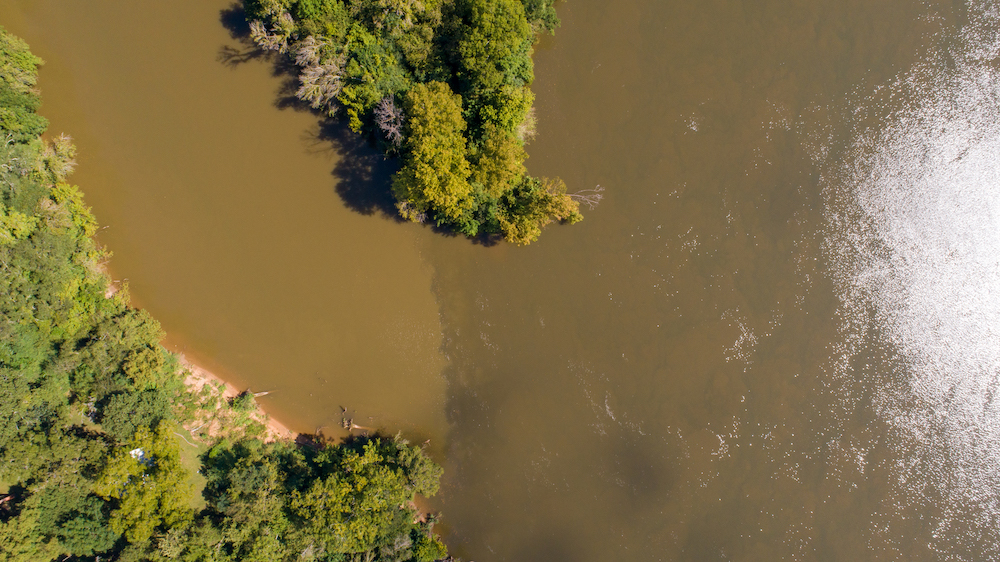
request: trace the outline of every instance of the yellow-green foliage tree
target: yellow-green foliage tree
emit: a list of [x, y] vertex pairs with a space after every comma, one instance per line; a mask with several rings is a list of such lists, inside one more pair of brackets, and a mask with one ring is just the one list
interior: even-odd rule
[[110, 524], [114, 531], [125, 536], [130, 542], [139, 543], [147, 541], [158, 528], [166, 529], [192, 518], [193, 513], [188, 505], [192, 490], [180, 462], [179, 442], [174, 437], [173, 425], [161, 422], [154, 431], [145, 426], [139, 429], [131, 441], [114, 451], [94, 486], [95, 493], [108, 500], [115, 500], [116, 504], [111, 513]]
[[41, 512], [35, 505], [26, 506], [20, 516], [4, 522], [0, 522], [0, 549], [6, 562], [34, 562], [38, 560], [52, 560], [62, 553], [58, 540], [39, 532]]
[[405, 109], [409, 119], [409, 134], [406, 144], [408, 151], [402, 168], [394, 179], [393, 190], [400, 203], [399, 207], [402, 215], [409, 220], [420, 220], [430, 212], [444, 222], [461, 223], [473, 208], [469, 178], [471, 171], [466, 155], [466, 141], [463, 135], [466, 125], [461, 113], [461, 97], [452, 92], [448, 85], [440, 82], [415, 85], [405, 96]]
[[463, 14], [466, 25], [461, 28], [457, 51], [459, 63], [456, 76], [470, 87], [485, 91], [492, 90], [506, 84], [522, 85], [529, 84], [534, 79], [530, 57], [533, 40], [532, 30], [525, 16], [522, 2], [518, 0], [459, 0], [456, 8]]
[[393, 520], [400, 507], [410, 501], [412, 493], [406, 486], [406, 478], [402, 471], [384, 462], [385, 458], [380, 455], [375, 442], [369, 442], [361, 452], [348, 451], [340, 461], [342, 468], [322, 480], [318, 480], [302, 493], [294, 492], [290, 505], [294, 514], [308, 523], [312, 536], [319, 540], [325, 551], [332, 553], [364, 552], [378, 543], [386, 521]]
[[520, 245], [525, 245], [537, 240], [543, 227], [555, 220], [565, 221], [571, 224], [580, 221], [583, 217], [579, 212], [579, 204], [565, 193], [565, 184], [560, 180], [527, 178], [511, 194], [504, 198], [505, 205], [501, 207], [497, 214], [501, 229], [507, 240]]

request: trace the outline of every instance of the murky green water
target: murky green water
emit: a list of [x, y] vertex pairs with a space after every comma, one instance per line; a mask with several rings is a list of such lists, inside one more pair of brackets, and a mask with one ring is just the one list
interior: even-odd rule
[[[997, 231], [1000, 201], [972, 197], [982, 215], [944, 213], [972, 194], [996, 191], [1000, 167], [989, 155], [1000, 105], [994, 78], [996, 8], [989, 2], [878, 0], [603, 2], [576, 0], [559, 5], [563, 26], [535, 54], [539, 138], [529, 148], [532, 174], [562, 176], [572, 188], [605, 187], [605, 200], [578, 226], [551, 228], [530, 248], [480, 246], [346, 208], [336, 186], [384, 182], [389, 170], [361, 146], [340, 155], [330, 142], [317, 141], [314, 117], [272, 107], [280, 83], [259, 60], [230, 69], [215, 60], [220, 46], [233, 44], [218, 21], [224, 3], [161, 6], [121, 2], [16, 2], [0, 7], [0, 22], [27, 38], [49, 63], [42, 72], [43, 114], [78, 138], [83, 157], [77, 178], [107, 229], [100, 236], [116, 253], [113, 270], [166, 326], [172, 344], [254, 388], [278, 388], [266, 407], [298, 429], [335, 425], [343, 404], [378, 426], [429, 436], [448, 466], [440, 506], [451, 549], [468, 560], [489, 561], [726, 560], [985, 560], [998, 556], [997, 494], [1000, 415], [991, 404], [1000, 365], [988, 352], [1000, 338], [990, 296], [1000, 284], [992, 237], [976, 243], [986, 257], [966, 252], [968, 233]], [[973, 281], [936, 286], [921, 279], [959, 279], [965, 270]], [[965, 307], [977, 313], [952, 322], [947, 312]]]

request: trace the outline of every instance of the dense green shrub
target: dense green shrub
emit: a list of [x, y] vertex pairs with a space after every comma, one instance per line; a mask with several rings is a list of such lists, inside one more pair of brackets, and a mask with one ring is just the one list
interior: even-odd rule
[[[237, 444], [221, 443], [205, 454], [204, 472], [208, 480], [205, 492], [210, 517], [222, 522], [217, 543], [228, 560], [291, 560], [298, 557], [321, 560], [339, 560], [350, 555], [371, 553], [373, 560], [426, 561], [443, 558], [446, 554], [426, 523], [419, 522], [411, 502], [415, 493], [430, 495], [436, 492], [441, 472], [419, 449], [398, 438], [359, 438], [336, 447], [328, 446], [317, 449], [299, 448], [286, 443], [264, 444], [258, 441], [245, 441]], [[196, 523], [190, 528], [191, 537], [201, 531]], [[426, 558], [429, 552], [437, 558]], [[196, 548], [194, 540], [188, 548]]]
[[171, 418], [171, 406], [165, 393], [153, 389], [134, 392], [118, 392], [110, 395], [102, 410], [99, 420], [104, 431], [120, 442], [125, 442], [131, 439], [139, 428], [146, 427], [156, 427], [162, 420]]

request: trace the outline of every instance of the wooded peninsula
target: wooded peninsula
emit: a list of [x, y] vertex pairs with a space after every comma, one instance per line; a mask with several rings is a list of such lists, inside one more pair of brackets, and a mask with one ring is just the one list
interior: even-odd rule
[[471, 237], [503, 236], [507, 241], [523, 245], [537, 240], [544, 226], [555, 221], [574, 223], [582, 219], [579, 209], [581, 196], [569, 195], [562, 180], [531, 177], [525, 169], [525, 144], [535, 133], [532, 51], [540, 33], [552, 33], [559, 22], [551, 0], [245, 0], [244, 5], [251, 39], [261, 48], [288, 56], [298, 70], [297, 97], [325, 116], [346, 118], [352, 130], [370, 137], [390, 154], [400, 157], [402, 167], [394, 176], [392, 188], [401, 217], [416, 222], [430, 222]]
[[131, 307], [126, 286], [113, 291], [103, 265], [110, 256], [92, 240], [98, 225], [77, 188], [66, 181], [74, 166], [75, 149], [68, 136], [44, 137], [47, 121], [36, 113], [40, 99], [35, 87], [40, 60], [29, 52], [27, 44], [0, 28], [0, 294], [0, 466], [0, 560], [22, 562], [54, 560], [249, 561], [302, 560], [338, 562], [367, 561], [429, 562], [447, 558], [446, 548], [433, 532], [434, 515], [418, 513], [413, 499], [437, 493], [442, 469], [399, 436], [356, 436], [336, 444], [317, 438], [299, 441], [268, 439], [264, 418], [250, 392], [226, 399], [215, 385], [187, 386], [185, 368], [160, 344], [163, 334], [158, 323], [145, 312]]

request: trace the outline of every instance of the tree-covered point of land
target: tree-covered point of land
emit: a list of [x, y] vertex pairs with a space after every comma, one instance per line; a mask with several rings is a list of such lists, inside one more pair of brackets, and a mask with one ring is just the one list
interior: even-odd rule
[[[265, 443], [248, 426], [201, 437], [188, 430], [194, 419], [216, 419], [204, 410], [203, 396], [188, 391], [177, 358], [160, 346], [161, 328], [147, 313], [129, 306], [126, 289], [112, 293], [101, 265], [108, 256], [91, 240], [97, 225], [78, 189], [65, 181], [73, 166], [74, 149], [68, 138], [43, 139], [46, 122], [34, 112], [40, 101], [34, 87], [40, 60], [30, 53], [26, 44], [0, 28], [0, 503], [0, 562], [34, 562], [51, 560], [190, 561], [391, 561], [428, 562], [446, 557], [445, 548], [413, 506], [414, 494], [435, 494], [442, 469], [400, 438], [359, 438], [345, 443], [299, 447], [289, 442]], [[233, 419], [245, 419], [253, 396], [232, 402]]]
[[552, 0], [243, 0], [252, 38], [262, 48], [288, 54], [297, 66], [300, 80], [296, 96], [327, 116], [343, 115], [354, 131], [372, 136], [403, 162], [392, 186], [400, 215], [416, 222], [430, 221], [468, 235], [500, 235], [512, 242], [525, 245], [537, 239], [542, 227], [554, 221], [574, 223], [582, 219], [578, 202], [566, 193], [564, 182], [534, 178], [526, 173], [524, 144], [534, 135], [532, 50], [540, 32], [553, 32], [558, 23]]

